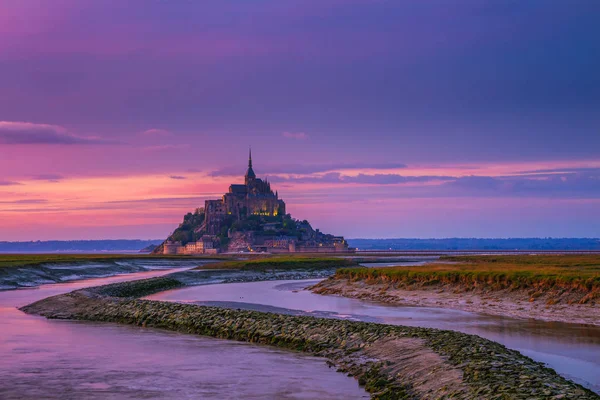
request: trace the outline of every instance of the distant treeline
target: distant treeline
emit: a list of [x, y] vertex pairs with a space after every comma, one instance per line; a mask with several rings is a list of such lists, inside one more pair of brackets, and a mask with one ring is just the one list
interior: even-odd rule
[[600, 250], [600, 239], [596, 238], [519, 238], [497, 239], [465, 238], [450, 238], [446, 239], [348, 239], [349, 246], [357, 248], [361, 250], [414, 250]]
[[163, 242], [160, 240], [75, 240], [71, 241], [41, 241], [19, 242], [0, 242], [0, 253], [12, 253], [47, 252], [119, 252], [124, 251], [128, 252], [135, 251], [139, 251], [151, 245], [158, 245]]

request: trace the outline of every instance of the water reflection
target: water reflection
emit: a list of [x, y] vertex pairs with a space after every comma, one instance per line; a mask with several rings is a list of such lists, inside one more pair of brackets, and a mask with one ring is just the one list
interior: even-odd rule
[[165, 292], [149, 296], [152, 299], [213, 305], [297, 314], [305, 314], [323, 317], [350, 319], [391, 324], [449, 329], [477, 335], [499, 342], [539, 361], [546, 363], [560, 373], [600, 393], [600, 327], [499, 317], [454, 310], [436, 308], [391, 306], [357, 299], [317, 295], [302, 289], [319, 281], [317, 279], [308, 281], [289, 281], [240, 283], [191, 287]]
[[123, 325], [69, 321], [56, 321], [24, 314], [15, 308], [49, 296], [85, 287], [133, 279], [139, 279], [166, 274], [173, 271], [155, 271], [108, 278], [41, 286], [36, 289], [17, 290], [0, 292], [0, 399], [81, 399], [171, 399], [194, 398], [213, 399], [234, 398], [257, 399], [271, 398], [282, 399], [308, 399], [369, 398], [356, 381], [327, 367], [323, 359], [261, 346]]
[[6, 290], [39, 286], [45, 284], [61, 283], [79, 280], [106, 277], [122, 274], [132, 274], [138, 272], [179, 268], [192, 268], [198, 265], [214, 262], [210, 260], [180, 260], [136, 259], [118, 259], [99, 262], [50, 263], [37, 266], [26, 266], [18, 268], [0, 268], [0, 290]]

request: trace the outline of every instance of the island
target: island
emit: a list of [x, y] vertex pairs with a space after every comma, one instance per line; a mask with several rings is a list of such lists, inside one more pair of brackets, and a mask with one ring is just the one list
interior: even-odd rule
[[248, 164], [243, 184], [231, 184], [228, 191], [219, 199], [206, 200], [204, 206], [185, 215], [183, 221], [164, 242], [153, 250], [154, 254], [176, 255], [181, 254], [214, 254], [222, 252], [306, 253], [348, 253], [352, 251], [344, 237], [323, 233], [318, 229], [314, 229], [308, 221], [295, 219], [286, 212], [286, 204], [277, 191], [273, 191], [268, 180], [257, 178], [253, 168], [252, 155], [250, 150]]

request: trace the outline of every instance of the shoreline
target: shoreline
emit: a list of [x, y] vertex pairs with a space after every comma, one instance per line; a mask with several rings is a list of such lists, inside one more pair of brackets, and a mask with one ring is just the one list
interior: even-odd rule
[[523, 291], [505, 289], [492, 291], [474, 290], [466, 291], [456, 285], [444, 284], [416, 287], [400, 287], [388, 282], [368, 282], [364, 280], [355, 280], [334, 276], [306, 289], [318, 294], [334, 295], [373, 301], [392, 305], [426, 307], [450, 309], [487, 315], [565, 323], [600, 326], [600, 306], [595, 304], [568, 304], [562, 303], [552, 304], [550, 297], [540, 296], [536, 298], [531, 297]]
[[0, 255], [0, 291], [34, 287], [49, 283], [61, 283], [85, 279], [144, 271], [152, 268], [144, 265], [144, 263], [160, 264], [164, 262], [164, 269], [179, 266], [198, 271], [212, 271], [231, 274], [242, 273], [248, 274], [271, 273], [306, 274], [310, 276], [326, 277], [335, 273], [336, 268], [354, 266], [358, 265], [355, 261], [328, 256], [266, 257], [261, 256], [243, 260], [232, 256], [163, 256], [135, 255], [131, 256], [115, 255], [111, 256], [86, 254], [76, 255]]
[[162, 277], [90, 288], [48, 298], [21, 308], [25, 312], [51, 318], [114, 322], [268, 345], [303, 352], [324, 358], [329, 365], [354, 378], [376, 399], [426, 399], [449, 398], [469, 399], [490, 398], [501, 395], [505, 398], [548, 398], [599, 399], [597, 394], [560, 376], [552, 369], [498, 343], [476, 336], [453, 331], [288, 315], [136, 299], [142, 296], [181, 286], [181, 282], [170, 277]]

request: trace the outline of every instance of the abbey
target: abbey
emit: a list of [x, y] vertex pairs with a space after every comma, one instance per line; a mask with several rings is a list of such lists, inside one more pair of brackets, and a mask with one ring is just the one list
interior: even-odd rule
[[296, 220], [286, 212], [286, 203], [272, 190], [269, 181], [257, 178], [252, 166], [252, 155], [250, 151], [243, 184], [231, 184], [228, 191], [220, 199], [206, 200], [203, 207], [198, 208], [192, 213], [186, 214], [182, 223], [173, 232], [163, 244], [155, 249], [153, 253], [172, 254], [214, 254], [222, 251], [239, 252], [266, 252], [273, 253], [294, 252], [317, 253], [328, 252], [349, 252], [348, 245], [343, 237], [326, 234], [312, 228], [309, 222]]
[[229, 188], [229, 192], [223, 195], [222, 199], [205, 201], [205, 231], [209, 234], [218, 234], [224, 221], [228, 216], [232, 216], [237, 220], [243, 219], [251, 215], [275, 216], [286, 214], [285, 202], [278, 198], [278, 193], [272, 191], [270, 184], [265, 180], [257, 178], [252, 166], [252, 156], [250, 150], [247, 170], [244, 184], [232, 184]]

